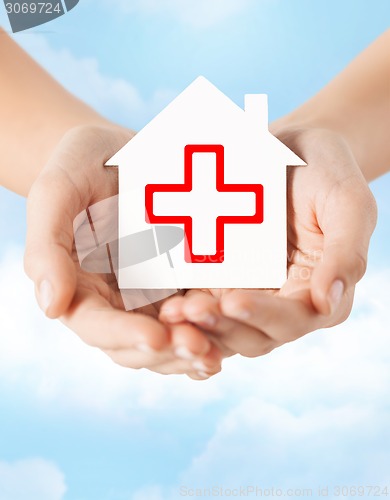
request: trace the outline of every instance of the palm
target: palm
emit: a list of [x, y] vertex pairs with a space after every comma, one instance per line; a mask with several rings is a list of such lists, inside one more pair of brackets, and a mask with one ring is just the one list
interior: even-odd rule
[[[80, 266], [76, 249], [73, 247], [72, 257], [77, 275], [77, 292], [87, 295], [97, 303], [99, 302], [101, 306], [105, 305], [120, 310], [126, 310], [123, 300], [122, 293], [118, 287], [117, 276], [113, 273], [92, 273], [82, 269]], [[133, 311], [151, 316], [157, 319], [161, 303], [159, 302], [154, 304], [150, 304], [136, 308]], [[136, 294], [142, 294], [142, 291], [137, 291]]]

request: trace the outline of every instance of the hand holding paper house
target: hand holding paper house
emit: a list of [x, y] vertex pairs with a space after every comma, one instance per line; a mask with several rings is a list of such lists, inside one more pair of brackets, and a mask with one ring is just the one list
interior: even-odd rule
[[[203, 77], [199, 77], [113, 157], [105, 165], [119, 167], [119, 262], [126, 259], [127, 246], [120, 244], [130, 234], [153, 230], [156, 257], [129, 267], [119, 266], [119, 288], [280, 288], [286, 279], [287, 245], [286, 198], [286, 165], [306, 165], [303, 161], [272, 135], [268, 129], [267, 95], [246, 95], [245, 100], [245, 112]], [[184, 229], [184, 239], [167, 253], [159, 252], [156, 228], [175, 226]]]

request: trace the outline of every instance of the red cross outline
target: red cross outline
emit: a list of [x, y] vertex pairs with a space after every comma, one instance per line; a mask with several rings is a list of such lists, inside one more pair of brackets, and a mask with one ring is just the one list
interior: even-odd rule
[[[224, 179], [224, 146], [220, 145], [185, 145], [184, 164], [184, 184], [150, 184], [145, 187], [146, 222], [152, 224], [183, 224], [187, 243], [185, 246], [185, 261], [188, 263], [224, 263], [224, 230], [225, 224], [261, 224], [264, 219], [264, 192], [262, 184], [225, 184]], [[218, 216], [216, 220], [216, 253], [213, 255], [195, 255], [193, 252], [193, 222], [191, 216], [156, 216], [153, 212], [153, 197], [155, 193], [168, 192], [191, 192], [193, 188], [193, 153], [216, 153], [216, 188], [218, 192], [251, 192], [255, 193], [256, 199], [256, 207], [255, 214], [251, 216]]]

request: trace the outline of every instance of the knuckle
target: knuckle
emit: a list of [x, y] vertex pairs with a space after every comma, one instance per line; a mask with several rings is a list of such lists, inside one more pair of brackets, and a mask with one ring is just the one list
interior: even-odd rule
[[361, 252], [357, 251], [356, 251], [354, 256], [353, 263], [353, 267], [356, 274], [357, 280], [358, 281], [363, 277], [366, 271], [367, 267], [367, 257], [362, 254]]

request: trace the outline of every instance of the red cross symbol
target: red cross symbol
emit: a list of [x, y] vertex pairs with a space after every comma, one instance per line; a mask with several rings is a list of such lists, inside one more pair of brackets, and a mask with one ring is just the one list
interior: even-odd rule
[[[184, 184], [150, 184], [145, 187], [146, 222], [152, 224], [183, 224], [187, 243], [185, 247], [185, 262], [190, 263], [224, 263], [225, 228], [225, 224], [261, 224], [263, 220], [263, 186], [259, 184], [224, 184], [224, 169], [225, 165], [224, 154], [224, 147], [220, 145], [187, 145], [185, 149], [184, 176]], [[214, 153], [216, 157], [216, 192], [221, 193], [255, 193], [255, 213], [251, 215], [232, 215], [228, 214], [217, 216], [213, 222], [212, 230], [216, 233], [216, 253], [205, 255], [195, 254], [193, 250], [193, 232], [194, 224], [193, 217], [187, 214], [181, 215], [154, 215], [154, 195], [160, 193], [168, 193], [171, 202], [176, 193], [191, 193], [193, 189], [193, 157], [194, 153]], [[240, 210], [230, 202], [228, 211]], [[203, 209], [207, 217], [208, 208], [206, 200]]]

